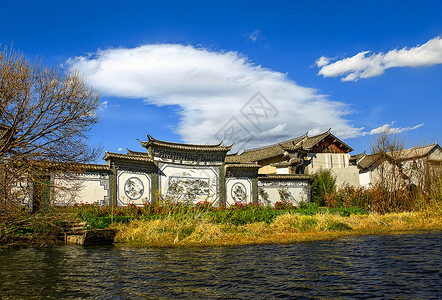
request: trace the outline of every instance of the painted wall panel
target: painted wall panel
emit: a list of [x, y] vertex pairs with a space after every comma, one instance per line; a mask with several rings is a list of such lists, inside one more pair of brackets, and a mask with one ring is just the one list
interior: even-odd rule
[[251, 179], [247, 178], [237, 178], [233, 177], [226, 180], [226, 203], [228, 207], [236, 203], [247, 204], [252, 202], [252, 183]]
[[308, 202], [310, 199], [310, 187], [308, 181], [258, 181], [258, 201], [260, 204], [274, 206], [276, 202], [283, 201], [289, 202], [295, 205], [299, 205], [300, 202]]
[[151, 182], [150, 175], [145, 173], [140, 172], [119, 170], [117, 173], [117, 206], [125, 206], [129, 204], [134, 204], [139, 206], [151, 201], [150, 196]]
[[159, 186], [163, 201], [181, 202], [192, 205], [202, 201], [207, 201], [216, 204], [219, 198], [219, 167], [215, 166], [197, 166], [173, 164], [160, 164], [159, 167]]

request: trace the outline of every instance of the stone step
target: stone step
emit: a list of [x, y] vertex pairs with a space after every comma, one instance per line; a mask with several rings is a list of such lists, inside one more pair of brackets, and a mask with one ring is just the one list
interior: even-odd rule
[[77, 227], [73, 227], [65, 228], [65, 231], [72, 231], [85, 230], [84, 226], [79, 226]]
[[86, 230], [82, 230], [80, 231], [66, 231], [65, 234], [68, 235], [82, 235], [87, 232]]

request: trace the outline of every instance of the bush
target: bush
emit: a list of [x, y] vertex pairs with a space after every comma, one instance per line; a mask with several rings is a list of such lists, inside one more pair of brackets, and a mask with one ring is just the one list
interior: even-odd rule
[[157, 204], [159, 203], [146, 204], [142, 207], [138, 207], [134, 205], [129, 205], [125, 207], [103, 207], [88, 204], [82, 205], [75, 205], [70, 209], [86, 222], [88, 229], [103, 229], [108, 227], [113, 223], [128, 223], [135, 219], [144, 220], [150, 220], [163, 219], [171, 217], [177, 220], [183, 220], [188, 218], [195, 219], [205, 218], [206, 217], [214, 223], [219, 224], [243, 225], [260, 222], [271, 224], [278, 216], [287, 212], [295, 213], [299, 215], [312, 216], [318, 213], [335, 213], [345, 217], [354, 214], [367, 213], [364, 209], [358, 207], [338, 208], [321, 208], [315, 203], [307, 203], [301, 202], [298, 208], [288, 202], [281, 201], [276, 203], [274, 208], [251, 203], [247, 204], [236, 203], [228, 207], [223, 206], [219, 207], [213, 207], [209, 202], [203, 202], [199, 203], [193, 207], [182, 203], [175, 203]]
[[336, 177], [332, 175], [331, 171], [327, 169], [320, 169], [313, 175], [311, 185], [311, 196], [312, 202], [317, 204], [319, 206], [324, 206], [326, 203], [324, 197], [326, 194], [334, 192], [336, 187]]
[[324, 195], [325, 203], [328, 207], [336, 208], [341, 207], [351, 207], [355, 206], [367, 208], [369, 204], [371, 196], [369, 190], [365, 189], [362, 187], [354, 187], [350, 185], [345, 185], [344, 187], [326, 194]]
[[274, 208], [274, 209], [279, 210], [286, 210], [295, 209], [296, 207], [293, 203], [286, 201], [279, 201], [275, 203]]

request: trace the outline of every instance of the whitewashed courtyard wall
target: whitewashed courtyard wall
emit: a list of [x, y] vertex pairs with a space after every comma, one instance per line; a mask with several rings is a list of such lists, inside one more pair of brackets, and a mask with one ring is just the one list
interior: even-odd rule
[[56, 175], [52, 175], [52, 180], [51, 202], [55, 205], [70, 205], [83, 203], [84, 204], [90, 204], [109, 205], [109, 174], [105, 173], [92, 172], [88, 172], [83, 174], [76, 174], [61, 177]]
[[258, 180], [258, 201], [260, 204], [274, 206], [276, 202], [285, 201], [293, 204], [294, 205], [298, 205], [302, 202], [310, 202], [310, 184], [308, 180], [285, 181], [275, 180]]
[[226, 205], [229, 206], [236, 204], [248, 204], [253, 202], [252, 193], [252, 180], [249, 178], [244, 178], [230, 177], [226, 179]]
[[219, 200], [219, 182], [220, 166], [191, 166], [179, 164], [165, 163], [158, 163], [159, 171], [159, 190], [163, 200], [167, 200], [177, 202], [181, 202], [192, 205], [202, 201], [207, 201], [215, 205]]
[[146, 172], [130, 170], [117, 170], [117, 206], [126, 206], [130, 204], [141, 205], [151, 202], [151, 175]]

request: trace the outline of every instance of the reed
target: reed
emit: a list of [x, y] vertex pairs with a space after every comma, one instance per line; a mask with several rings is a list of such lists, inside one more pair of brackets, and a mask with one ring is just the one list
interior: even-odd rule
[[116, 224], [112, 225], [119, 231], [116, 238], [116, 242], [129, 244], [134, 246], [153, 247], [183, 247], [206, 246], [224, 246], [266, 244], [280, 244], [306, 241], [327, 240], [345, 236], [397, 233], [421, 230], [442, 230], [442, 219], [438, 212], [412, 212], [381, 214], [374, 213], [367, 215], [353, 215], [346, 217], [329, 213], [319, 213], [309, 216], [288, 212], [278, 216], [269, 224], [265, 222], [258, 222], [241, 225], [237, 225], [229, 223], [214, 223], [207, 214], [202, 213], [182, 218], [170, 215], [160, 220], [136, 220], [127, 224]]

